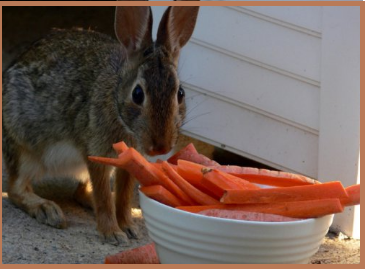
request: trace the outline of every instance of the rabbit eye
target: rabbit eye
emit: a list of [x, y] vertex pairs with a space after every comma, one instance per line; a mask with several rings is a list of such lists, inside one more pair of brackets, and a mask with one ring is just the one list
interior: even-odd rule
[[141, 105], [143, 103], [144, 99], [144, 93], [140, 85], [137, 85], [134, 89], [132, 93], [132, 96], [133, 102], [137, 104], [137, 105]]
[[183, 88], [180, 86], [177, 93], [178, 103], [180, 104], [182, 103], [185, 96], [185, 92]]

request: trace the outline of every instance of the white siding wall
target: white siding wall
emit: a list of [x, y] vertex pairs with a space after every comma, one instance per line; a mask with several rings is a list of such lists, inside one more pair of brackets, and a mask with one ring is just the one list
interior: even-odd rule
[[[228, 150], [283, 170], [296, 172], [325, 181], [339, 179], [347, 186], [356, 183], [359, 151], [359, 99], [360, 95], [359, 58], [359, 7], [264, 7], [217, 7], [203, 6], [200, 10], [196, 28], [191, 40], [182, 52], [179, 65], [180, 69], [179, 73], [187, 93], [188, 110], [187, 123], [184, 127], [184, 133]], [[155, 22], [162, 16], [165, 7], [153, 7]], [[340, 135], [333, 137], [344, 122], [351, 131], [347, 135], [344, 128], [340, 130]], [[345, 173], [352, 172], [351, 177], [337, 178], [343, 176], [342, 169], [334, 166], [348, 167]], [[333, 154], [340, 155], [334, 164], [330, 161]], [[353, 208], [346, 215], [353, 217]], [[157, 25], [153, 25], [156, 34]], [[351, 230], [347, 230], [347, 234], [352, 234]]]

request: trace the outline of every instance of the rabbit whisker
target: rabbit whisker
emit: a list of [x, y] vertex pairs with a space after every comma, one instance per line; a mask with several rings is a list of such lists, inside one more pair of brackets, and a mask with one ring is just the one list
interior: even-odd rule
[[181, 126], [182, 127], [191, 121], [195, 119], [203, 116], [206, 115], [210, 114], [212, 112], [208, 112], [204, 113], [201, 114], [197, 115], [196, 115], [188, 119], [185, 119]]

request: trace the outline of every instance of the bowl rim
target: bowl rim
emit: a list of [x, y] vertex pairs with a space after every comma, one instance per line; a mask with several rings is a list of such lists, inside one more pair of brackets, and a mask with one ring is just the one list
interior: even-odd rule
[[[230, 222], [234, 224], [242, 224], [262, 226], [281, 226], [285, 224], [287, 226], [295, 226], [300, 224], [304, 224], [309, 223], [307, 224], [315, 223], [317, 220], [329, 217], [335, 214], [328, 215], [316, 218], [309, 218], [292, 221], [275, 221], [271, 222], [267, 221], [255, 221], [241, 220], [225, 218], [221, 218], [209, 216], [201, 215], [202, 214], [193, 213], [182, 210], [166, 205], [148, 197], [138, 188], [139, 196], [140, 196], [139, 200], [141, 200], [141, 195], [147, 201], [153, 204], [152, 205], [163, 208], [167, 211], [178, 213], [182, 214], [183, 216], [195, 218], [200, 218], [203, 220], [225, 223]], [[142, 210], [142, 216], [143, 214], [143, 208]]]

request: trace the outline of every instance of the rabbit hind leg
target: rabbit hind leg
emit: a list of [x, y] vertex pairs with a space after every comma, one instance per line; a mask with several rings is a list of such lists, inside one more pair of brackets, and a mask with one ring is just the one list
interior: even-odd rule
[[92, 190], [92, 185], [90, 180], [84, 180], [79, 183], [73, 195], [75, 200], [81, 205], [86, 208], [94, 209], [93, 197]]
[[38, 222], [49, 225], [56, 228], [65, 228], [67, 225], [64, 215], [60, 207], [52, 201], [40, 197], [34, 193], [31, 185], [31, 181], [34, 176], [39, 177], [42, 173], [42, 167], [38, 162], [28, 155], [22, 152], [19, 159], [19, 169], [17, 174], [14, 170], [8, 169], [9, 179], [9, 187], [8, 194], [9, 198], [15, 205], [23, 210], [36, 219]]

